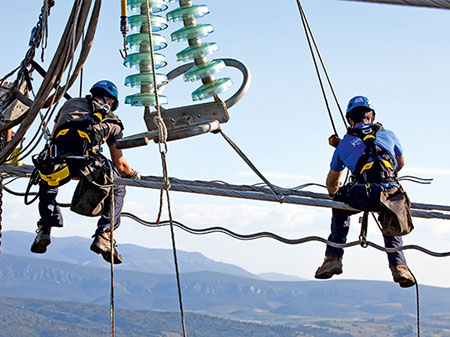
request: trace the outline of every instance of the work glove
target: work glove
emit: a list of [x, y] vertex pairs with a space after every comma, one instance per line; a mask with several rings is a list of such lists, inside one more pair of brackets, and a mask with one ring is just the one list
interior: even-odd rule
[[329, 143], [329, 145], [330, 145], [336, 149], [339, 144], [341, 140], [336, 134], [331, 135], [328, 139]]
[[141, 176], [140, 172], [136, 171], [137, 170], [132, 169], [133, 173], [129, 176], [127, 178], [135, 180], [141, 180]]

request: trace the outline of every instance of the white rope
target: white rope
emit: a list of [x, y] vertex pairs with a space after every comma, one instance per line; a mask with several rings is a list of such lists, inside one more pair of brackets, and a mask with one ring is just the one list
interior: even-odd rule
[[343, 0], [346, 1], [369, 2], [374, 3], [380, 3], [389, 4], [402, 5], [411, 6], [428, 7], [446, 9], [450, 9], [450, 0]]
[[163, 119], [161, 117], [157, 116], [155, 116], [153, 120], [154, 124], [157, 125], [158, 129], [159, 143], [167, 144], [168, 131]]

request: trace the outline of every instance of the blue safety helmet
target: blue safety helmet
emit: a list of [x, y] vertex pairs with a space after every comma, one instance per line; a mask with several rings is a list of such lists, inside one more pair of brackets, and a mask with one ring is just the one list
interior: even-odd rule
[[112, 107], [111, 108], [114, 112], [118, 107], [119, 103], [118, 90], [116, 85], [112, 82], [108, 80], [101, 80], [93, 85], [90, 90], [90, 91], [94, 96], [96, 89], [102, 89], [115, 99], [115, 101]]
[[363, 96], [354, 96], [349, 102], [347, 107], [346, 114], [348, 115], [350, 111], [358, 107], [365, 107], [374, 112], [375, 114], [375, 111], [370, 101], [367, 97]]

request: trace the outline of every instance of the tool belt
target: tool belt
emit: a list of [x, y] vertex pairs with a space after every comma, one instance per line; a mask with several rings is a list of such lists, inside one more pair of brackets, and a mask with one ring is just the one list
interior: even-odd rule
[[355, 184], [349, 183], [340, 188], [334, 197], [334, 200], [344, 202], [354, 208], [367, 212], [375, 212], [379, 213], [378, 219], [381, 224], [383, 234], [387, 236], [401, 236], [409, 233], [414, 229], [410, 209], [411, 203], [406, 193], [400, 185], [390, 188], [384, 188], [378, 184]]
[[76, 187], [72, 200], [70, 209], [74, 212], [81, 215], [94, 217], [100, 215], [103, 210], [107, 198], [110, 194], [113, 186], [113, 174], [112, 176], [113, 165], [106, 158], [99, 154], [74, 159], [74, 157], [55, 157], [51, 155], [52, 151], [52, 145], [48, 145], [39, 155], [33, 157], [33, 162], [40, 177], [40, 183], [48, 185], [50, 187], [59, 187], [69, 182], [72, 177], [76, 177], [80, 179]]

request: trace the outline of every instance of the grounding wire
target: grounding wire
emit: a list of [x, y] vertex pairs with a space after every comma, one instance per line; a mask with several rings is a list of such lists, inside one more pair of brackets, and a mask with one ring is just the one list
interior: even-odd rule
[[282, 193], [273, 186], [256, 167], [243, 152], [223, 131], [224, 130], [219, 129], [218, 131], [228, 143], [238, 154], [244, 161], [254, 172], [271, 190], [276, 199], [281, 203], [282, 203], [284, 197]]

